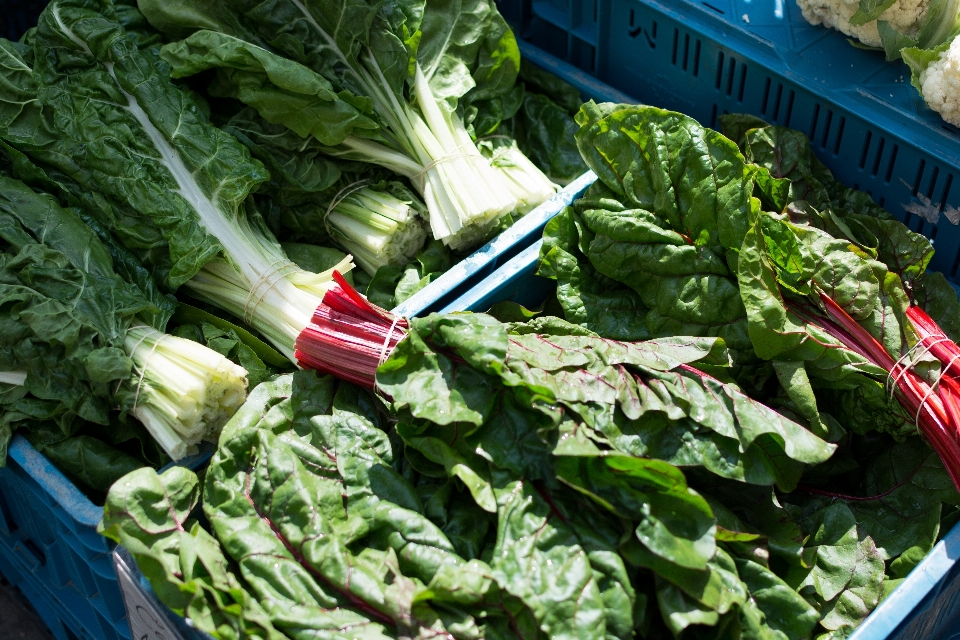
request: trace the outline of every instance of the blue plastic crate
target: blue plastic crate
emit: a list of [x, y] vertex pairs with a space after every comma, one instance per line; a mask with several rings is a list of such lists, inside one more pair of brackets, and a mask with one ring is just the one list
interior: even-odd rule
[[584, 76], [604, 82], [644, 103], [683, 112], [712, 128], [723, 113], [746, 112], [807, 133], [818, 156], [843, 183], [870, 193], [875, 200], [914, 229], [934, 239], [938, 250], [931, 266], [956, 282], [960, 263], [960, 230], [942, 214], [937, 225], [905, 211], [903, 205], [929, 202], [939, 211], [960, 206], [960, 163], [960, 134], [927, 107], [909, 83], [909, 71], [901, 62], [887, 63], [882, 53], [853, 48], [842, 33], [805, 23], [794, 0], [498, 0], [499, 8], [531, 51], [571, 64]]
[[39, 15], [49, 0], [3, 0], [0, 4], [3, 14], [3, 20], [0, 24], [0, 36], [12, 40], [17, 40], [31, 27], [35, 26]]
[[94, 640], [128, 640], [130, 636], [125, 612], [113, 568], [108, 541], [95, 531], [104, 511], [95, 505], [22, 437], [16, 436], [11, 443], [6, 467], [0, 469], [0, 570], [9, 582], [21, 590], [43, 619], [57, 640], [89, 639]]

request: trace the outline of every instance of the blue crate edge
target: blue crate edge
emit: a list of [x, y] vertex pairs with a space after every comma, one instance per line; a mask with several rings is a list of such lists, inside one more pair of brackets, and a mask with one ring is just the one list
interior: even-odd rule
[[79, 522], [85, 526], [96, 527], [103, 518], [103, 509], [95, 505], [58, 469], [44, 456], [40, 453], [21, 435], [15, 435], [9, 446], [8, 456], [18, 464], [61, 506]]
[[534, 235], [553, 217], [572, 202], [591, 184], [596, 180], [596, 176], [592, 171], [588, 171], [570, 183], [550, 199], [537, 207], [495, 238], [440, 276], [435, 281], [393, 309], [393, 313], [405, 317], [415, 317], [431, 309], [445, 296], [466, 284], [485, 267], [495, 264], [497, 260], [510, 250], [534, 240]]

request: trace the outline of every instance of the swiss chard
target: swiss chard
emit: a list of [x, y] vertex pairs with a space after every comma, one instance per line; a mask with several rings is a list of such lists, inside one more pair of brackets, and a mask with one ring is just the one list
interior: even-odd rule
[[[174, 6], [154, 1], [140, 2], [142, 10], [158, 28], [177, 35], [193, 31], [185, 40], [164, 46], [163, 56], [178, 78], [215, 67], [218, 77], [210, 89], [213, 94], [235, 97], [255, 108], [266, 120], [289, 127], [302, 137], [315, 136], [330, 155], [378, 164], [412, 180], [428, 207], [433, 235], [453, 248], [475, 244], [499, 218], [519, 207], [527, 211], [553, 194], [553, 184], [518, 151], [513, 164], [487, 161], [468, 134], [457, 108], [459, 102], [498, 100], [514, 86], [519, 65], [519, 52], [511, 31], [489, 0], [448, 3], [436, 2], [406, 6], [372, 2], [346, 3], [277, 1], [265, 4], [238, 0], [215, 7], [197, 1]], [[516, 162], [525, 163], [519, 180], [514, 177]]]

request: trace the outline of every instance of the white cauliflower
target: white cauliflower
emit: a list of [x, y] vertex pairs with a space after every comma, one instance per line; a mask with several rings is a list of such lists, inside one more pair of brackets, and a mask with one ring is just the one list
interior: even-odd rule
[[797, 0], [804, 17], [810, 24], [817, 25], [821, 24], [839, 31], [858, 40], [867, 46], [882, 47], [881, 37], [878, 28], [878, 20], [888, 22], [893, 29], [906, 36], [913, 38], [917, 36], [926, 18], [931, 0], [897, 0], [876, 19], [861, 25], [852, 24], [851, 19], [859, 8], [860, 0]]
[[911, 67], [912, 73], [911, 82], [919, 91], [929, 107], [941, 115], [944, 120], [960, 127], [960, 37], [931, 50], [914, 49], [903, 49], [903, 60]]

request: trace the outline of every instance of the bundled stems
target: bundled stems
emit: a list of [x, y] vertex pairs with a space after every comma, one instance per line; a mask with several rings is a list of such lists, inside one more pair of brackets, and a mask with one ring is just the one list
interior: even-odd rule
[[337, 284], [328, 290], [313, 317], [312, 323], [302, 331], [296, 342], [296, 358], [300, 366], [334, 375], [339, 378], [370, 389], [376, 386], [376, 370], [405, 336], [408, 328], [406, 320], [368, 302], [337, 271], [332, 274]]
[[955, 368], [960, 357], [960, 347], [948, 338], [930, 317], [920, 307], [912, 306], [906, 311], [920, 338], [920, 345], [942, 362], [941, 374], [934, 384], [929, 384], [913, 371], [911, 363], [895, 360], [875, 338], [830, 297], [821, 291], [820, 300], [832, 321], [815, 323], [830, 334], [874, 364], [886, 370], [894, 386], [895, 396], [901, 405], [915, 421], [917, 426], [940, 457], [955, 486], [960, 490], [960, 381], [956, 377]]
[[173, 460], [184, 458], [201, 440], [215, 440], [223, 426], [246, 399], [247, 378], [245, 370], [206, 346], [143, 326], [129, 329], [124, 338], [124, 345], [134, 364], [134, 371], [127, 384], [133, 396], [132, 414], [144, 424], [152, 436]]
[[326, 218], [326, 223], [331, 237], [348, 252], [352, 254], [358, 265], [372, 277], [381, 266], [404, 264], [413, 258], [425, 242], [427, 233], [422, 223], [419, 211], [413, 202], [402, 200], [385, 190], [364, 187], [331, 202]]

